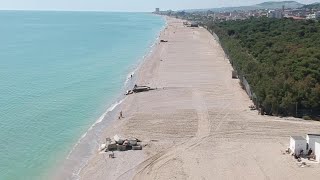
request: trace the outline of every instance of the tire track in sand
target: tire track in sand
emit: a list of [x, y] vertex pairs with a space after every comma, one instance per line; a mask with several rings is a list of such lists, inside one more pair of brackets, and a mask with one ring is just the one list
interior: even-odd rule
[[197, 112], [198, 118], [198, 129], [195, 137], [194, 137], [163, 152], [157, 154], [148, 159], [141, 164], [140, 165], [140, 171], [138, 168], [138, 172], [133, 179], [154, 179], [156, 176], [156, 171], [162, 167], [168, 162], [172, 159], [178, 157], [184, 151], [189, 147], [192, 146], [210, 135], [210, 126], [209, 115], [208, 111], [207, 106], [203, 98], [203, 96], [199, 90], [193, 90], [192, 97], [192, 102], [194, 107]]

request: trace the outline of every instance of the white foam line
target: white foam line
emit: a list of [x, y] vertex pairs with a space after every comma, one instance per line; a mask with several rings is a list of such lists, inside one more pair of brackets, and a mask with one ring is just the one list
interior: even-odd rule
[[[81, 178], [80, 174], [83, 168], [88, 164], [89, 160], [88, 158], [86, 159], [85, 160], [85, 161], [81, 163], [79, 168], [77, 168], [79, 169], [75, 171], [77, 172], [73, 172], [72, 175], [71, 179], [73, 179], [77, 180], [81, 179]], [[96, 140], [96, 142], [99, 147], [99, 144]]]
[[128, 74], [126, 80], [124, 84], [127, 85], [130, 80], [132, 79], [131, 76], [131, 75], [134, 76], [136, 71], [137, 71], [137, 69], [136, 67], [133, 71]]
[[[67, 157], [68, 160], [71, 154], [78, 145], [79, 145], [83, 138], [85, 138], [88, 132], [92, 130], [96, 125], [102, 122], [104, 118], [108, 113], [112, 111], [126, 99], [126, 96], [125, 98], [111, 105], [103, 115], [90, 127], [86, 133], [84, 133], [72, 149]], [[142, 60], [136, 68], [131, 72], [127, 75], [127, 78], [124, 84], [126, 85], [129, 81], [131, 79], [131, 75], [134, 75], [139, 68], [140, 66], [148, 56], [150, 56], [154, 49], [154, 48], [159, 40], [160, 38], [161, 33], [163, 32], [168, 25], [168, 24], [167, 20], [166, 22], [162, 29], [159, 33], [153, 44], [149, 47], [150, 49], [150, 50], [147, 54], [142, 57]], [[88, 162], [88, 160], [87, 159], [77, 171], [72, 173], [72, 178], [80, 179], [80, 173], [84, 167], [85, 167]]]
[[72, 179], [76, 178], [74, 179], [79, 180], [81, 178], [80, 174], [83, 168], [87, 165], [89, 160], [86, 160], [79, 169], [78, 169], [76, 173], [74, 171], [72, 174]]
[[88, 132], [92, 130], [96, 125], [102, 122], [104, 118], [108, 113], [112, 111], [126, 99], [126, 96], [125, 98], [111, 105], [101, 117], [100, 115], [100, 118], [85, 132], [78, 141], [73, 147], [69, 153], [67, 157], [68, 160], [70, 156], [74, 150], [81, 142], [86, 136]]
[[160, 39], [160, 35], [162, 31], [163, 31], [166, 26], [164, 26], [157, 36], [154, 42], [150, 45], [149, 50], [149, 52], [142, 56], [142, 61], [139, 61], [137, 66], [136, 64], [136, 66], [133, 71], [128, 74], [126, 79], [124, 83], [125, 87], [128, 84], [131, 79], [131, 75], [134, 76], [136, 72], [137, 72], [141, 65], [144, 61], [147, 58], [151, 55], [154, 50], [154, 48], [159, 40]]

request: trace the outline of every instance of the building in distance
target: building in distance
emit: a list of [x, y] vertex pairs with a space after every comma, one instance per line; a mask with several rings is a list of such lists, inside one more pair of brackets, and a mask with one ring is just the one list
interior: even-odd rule
[[283, 15], [282, 11], [278, 10], [269, 10], [268, 14], [266, 15], [270, 18], [275, 18], [280, 19], [284, 16]]

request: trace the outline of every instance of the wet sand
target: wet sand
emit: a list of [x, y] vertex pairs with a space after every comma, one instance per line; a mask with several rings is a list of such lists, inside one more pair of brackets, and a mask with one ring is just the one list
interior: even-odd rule
[[248, 107], [252, 104], [246, 93], [239, 85], [239, 80], [231, 78], [232, 68], [219, 44], [208, 31], [202, 28], [196, 28], [184, 27], [181, 20], [167, 18], [168, 26], [161, 34], [160, 39], [168, 40], [168, 43], [159, 43], [136, 74], [138, 85], [147, 85], [157, 89], [152, 91], [129, 95], [116, 111], [123, 111], [124, 118], [115, 121], [101, 133], [101, 144], [106, 137], [112, 137], [116, 134], [126, 137], [134, 137], [140, 139], [145, 146], [142, 151], [115, 152], [115, 159], [108, 158], [108, 153], [96, 153], [80, 173], [80, 179], [88, 180], [97, 179], [147, 179], [286, 179], [320, 179], [319, 164], [310, 164], [310, 167], [300, 168], [298, 164], [291, 156], [282, 154], [289, 145], [289, 136], [320, 132], [320, 123], [291, 118], [282, 118], [258, 115], [258, 111], [251, 111]]

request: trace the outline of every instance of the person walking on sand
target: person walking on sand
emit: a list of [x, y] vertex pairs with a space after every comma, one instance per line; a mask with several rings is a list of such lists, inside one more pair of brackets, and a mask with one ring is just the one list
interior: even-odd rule
[[121, 110], [120, 112], [120, 116], [118, 117], [123, 118], [123, 114]]

